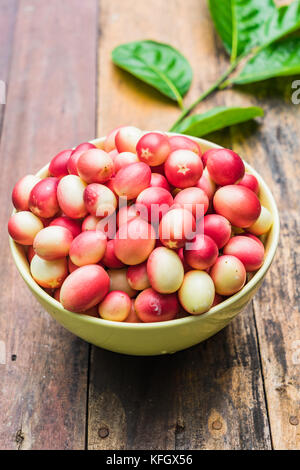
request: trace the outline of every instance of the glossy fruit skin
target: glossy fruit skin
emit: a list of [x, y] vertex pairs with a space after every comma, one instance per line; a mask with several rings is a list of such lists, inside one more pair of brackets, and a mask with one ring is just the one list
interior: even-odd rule
[[106, 296], [99, 305], [98, 309], [100, 317], [106, 320], [115, 321], [121, 322], [126, 320], [130, 313], [131, 309], [131, 300], [129, 296], [125, 292], [119, 291], [110, 291]]
[[194, 315], [202, 314], [210, 309], [214, 301], [215, 291], [214, 284], [210, 276], [205, 271], [193, 270], [185, 274], [183, 282], [178, 294], [179, 301], [184, 309], [191, 314]]
[[168, 158], [165, 163], [165, 174], [169, 183], [170, 183], [177, 188], [183, 189], [192, 186], [196, 185], [202, 175], [203, 171], [203, 166], [201, 158], [196, 154], [189, 150], [176, 150], [170, 154]]
[[120, 169], [125, 167], [133, 163], [135, 163], [139, 162], [139, 160], [136, 154], [131, 152], [121, 152], [123, 153], [118, 153], [114, 158], [113, 163], [114, 161], [114, 173], [116, 174]]
[[157, 292], [151, 288], [148, 288], [140, 293], [137, 297], [135, 301], [135, 309], [137, 314], [139, 318], [142, 322], [153, 322], [166, 321], [171, 320], [175, 318], [179, 311], [179, 303], [176, 294], [161, 294]]
[[174, 200], [174, 204], [179, 205], [183, 208], [190, 211], [196, 220], [200, 219], [207, 212], [209, 205], [209, 201], [208, 197], [205, 192], [201, 189], [196, 187], [192, 187], [181, 190], [175, 197]]
[[215, 149], [210, 149], [206, 151], [202, 154], [202, 157], [203, 167], [206, 168], [208, 158], [210, 154], [215, 152]]
[[38, 232], [34, 240], [33, 245], [34, 250], [39, 257], [49, 261], [59, 259], [67, 256], [69, 252], [71, 244], [73, 240], [73, 236], [71, 232], [67, 228], [60, 226], [49, 226], [44, 228]]
[[166, 178], [161, 174], [152, 172], [151, 177], [150, 183], [150, 187], [160, 187], [170, 192], [171, 190], [171, 188]]
[[79, 313], [87, 310], [98, 304], [108, 294], [110, 283], [109, 277], [105, 270], [100, 265], [87, 265], [79, 268], [69, 275], [62, 284], [60, 295], [60, 301], [65, 309]]
[[98, 222], [102, 219], [93, 215], [87, 215], [84, 219], [82, 223], [82, 232], [85, 231], [96, 230]]
[[141, 218], [134, 218], [126, 224], [121, 225], [116, 235], [114, 247], [117, 258], [125, 264], [132, 265], [140, 264], [145, 261], [153, 250], [154, 249], [156, 236], [153, 227]]
[[8, 231], [10, 236], [18, 243], [22, 245], [33, 245], [34, 239], [38, 232], [44, 228], [42, 221], [35, 215], [28, 211], [23, 211], [15, 213], [11, 216], [8, 222]]
[[127, 280], [129, 284], [134, 290], [139, 290], [137, 291], [144, 290], [150, 287], [150, 283], [147, 272], [147, 262], [146, 262], [133, 266], [129, 266], [128, 270], [127, 271]]
[[264, 247], [260, 245], [257, 241], [251, 238], [240, 235], [231, 238], [224, 248], [222, 252], [226, 255], [231, 255], [237, 257], [243, 264], [247, 272], [252, 272], [258, 270], [262, 266], [264, 259]]
[[191, 212], [185, 209], [181, 208], [173, 208], [163, 216], [159, 228], [159, 237], [163, 245], [169, 248], [173, 249], [177, 249], [184, 246], [185, 242], [188, 240], [192, 240], [195, 235], [196, 227], [196, 223], [194, 218]]
[[184, 269], [181, 260], [176, 252], [165, 247], [159, 247], [154, 249], [154, 250], [150, 255], [147, 262], [147, 271], [149, 280], [152, 288], [159, 293], [168, 294], [176, 292], [181, 286], [184, 276]]
[[61, 286], [68, 274], [67, 259], [65, 258], [61, 258], [56, 260], [48, 261], [41, 258], [36, 254], [32, 259], [30, 264], [30, 268], [31, 274], [33, 278], [41, 287], [53, 289]]
[[69, 257], [68, 258], [68, 269], [69, 273], [71, 273], [75, 271], [77, 269], [79, 269], [79, 266], [75, 265]]
[[219, 257], [214, 265], [210, 271], [210, 275], [214, 283], [215, 287], [216, 293], [223, 296], [229, 296], [234, 294], [240, 290], [244, 285], [246, 281], [246, 272], [245, 268], [243, 264], [237, 257], [230, 255], [224, 255]]
[[211, 201], [216, 191], [217, 187], [215, 183], [211, 178], [206, 168], [204, 168], [203, 174], [195, 186], [203, 190], [207, 195], [210, 201]]
[[178, 135], [174, 135], [174, 136], [169, 137], [169, 143], [171, 148], [171, 152], [175, 151], [176, 150], [180, 150], [184, 149], [185, 150], [189, 150], [197, 154], [197, 155], [201, 156], [202, 153], [200, 147], [197, 142], [187, 137]]
[[78, 266], [82, 266], [90, 264], [95, 264], [99, 262], [102, 258], [105, 252], [107, 244], [107, 240], [105, 235], [100, 231], [84, 231], [73, 240], [71, 244], [70, 249], [69, 255], [72, 262]]
[[257, 196], [259, 193], [259, 184], [255, 176], [251, 174], [246, 173], [243, 177], [239, 182], [238, 184], [244, 186], [253, 191]]
[[244, 176], [245, 170], [244, 164], [240, 156], [231, 150], [227, 149], [216, 149], [209, 153], [206, 165], [209, 173], [212, 179], [220, 186], [230, 185], [234, 184], [240, 180]]
[[255, 235], [262, 235], [268, 232], [269, 231], [271, 227], [273, 222], [273, 218], [272, 215], [268, 209], [263, 206], [261, 206], [261, 212], [258, 218], [248, 229], [248, 231]]
[[57, 194], [59, 179], [54, 177], [48, 177], [43, 179], [36, 184], [31, 191], [29, 199], [29, 208], [31, 212], [40, 217], [49, 218], [54, 216], [59, 210]]
[[120, 268], [125, 267], [125, 264], [123, 263], [116, 257], [114, 247], [114, 240], [108, 240], [107, 243], [106, 249], [102, 259], [101, 260], [102, 264], [108, 268], [116, 269]]
[[[150, 187], [143, 190], [138, 196], [136, 200], [136, 207], [139, 208], [142, 204], [147, 210], [147, 215], [146, 220], [156, 225], [159, 223], [163, 215], [169, 210], [173, 203], [173, 198], [171, 194], [165, 189], [158, 187], [154, 188]], [[141, 217], [143, 217], [143, 213], [141, 211]]]
[[231, 236], [231, 225], [229, 221], [224, 217], [220, 215], [216, 214], [209, 214], [204, 217], [204, 234], [207, 235], [213, 239], [219, 249], [223, 248], [229, 240]]
[[72, 149], [68, 149], [60, 152], [54, 157], [52, 159], [49, 166], [49, 171], [50, 175], [55, 177], [60, 178], [69, 174], [68, 169], [68, 162], [72, 152]]
[[71, 218], [78, 219], [83, 218], [87, 213], [83, 197], [86, 184], [79, 176], [73, 175], [69, 175], [62, 178], [58, 184], [57, 193], [58, 202], [60, 207], [64, 214]]
[[89, 184], [85, 189], [83, 196], [85, 206], [89, 213], [100, 218], [106, 217], [114, 213], [117, 206], [117, 200], [114, 194], [107, 186], [98, 183]]
[[65, 216], [61, 216], [54, 219], [50, 222], [49, 226], [59, 226], [63, 227], [67, 229], [72, 233], [73, 237], [74, 238], [80, 234], [82, 228], [81, 223], [79, 220], [70, 218], [70, 217]]
[[188, 265], [195, 269], [201, 270], [205, 270], [211, 267], [215, 263], [217, 258], [219, 254], [218, 248], [216, 244], [212, 238], [206, 235], [201, 234], [197, 234], [193, 241], [186, 244], [186, 248], [184, 250], [184, 259]]
[[228, 219], [231, 224], [241, 228], [246, 228], [252, 225], [256, 221], [260, 214], [261, 210], [261, 205], [259, 200], [253, 191], [243, 186], [235, 185], [230, 185], [219, 188], [215, 193], [213, 201], [213, 205], [216, 212]]
[[124, 224], [126, 224], [132, 219], [136, 217], [140, 217], [142, 213], [142, 217], [145, 221], [147, 218], [147, 207], [146, 209], [143, 205], [143, 208], [136, 204], [132, 204], [131, 206], [124, 206], [119, 209], [117, 216], [117, 226], [119, 227]]
[[166, 160], [171, 152], [171, 148], [168, 137], [164, 134], [156, 132], [151, 132], [143, 135], [136, 145], [136, 150], [139, 160], [144, 162], [151, 166], [157, 166], [163, 164]]
[[122, 126], [118, 131], [115, 136], [115, 145], [119, 153], [124, 152], [129, 152], [136, 153], [136, 146], [138, 142], [142, 135], [142, 131], [134, 126]]
[[74, 175], [79, 176], [77, 168], [77, 163], [79, 158], [82, 154], [88, 150], [97, 148], [96, 147], [96, 146], [88, 142], [86, 142], [78, 145], [72, 152], [68, 161], [67, 167], [69, 174], [73, 174]]
[[77, 162], [77, 170], [79, 175], [85, 182], [89, 184], [94, 183], [104, 183], [112, 177], [114, 173], [114, 164], [112, 159], [107, 152], [99, 149], [91, 149], [81, 154]]
[[141, 321], [137, 315], [135, 309], [134, 305], [135, 301], [136, 300], [131, 300], [131, 309], [129, 314], [125, 321], [127, 323], [141, 323]]
[[12, 192], [12, 202], [15, 208], [20, 211], [29, 211], [29, 200], [31, 191], [36, 184], [40, 181], [40, 178], [34, 175], [26, 175], [19, 180], [15, 185]]
[[105, 140], [104, 143], [104, 151], [109, 152], [113, 151], [116, 148], [115, 143], [115, 139], [116, 135], [123, 126], [119, 126], [114, 129], [107, 135]]
[[150, 166], [142, 162], [137, 163], [133, 163], [122, 169], [118, 171], [113, 181], [114, 191], [121, 197], [127, 197], [127, 199], [134, 199], [138, 196], [141, 191], [145, 189], [150, 185], [151, 177], [151, 171]]
[[110, 269], [108, 270], [108, 274], [110, 278], [110, 291], [114, 291], [117, 290], [125, 292], [131, 298], [136, 296], [137, 292], [136, 290], [132, 289], [132, 288], [128, 282], [127, 277], [127, 268], [123, 268], [119, 269]]

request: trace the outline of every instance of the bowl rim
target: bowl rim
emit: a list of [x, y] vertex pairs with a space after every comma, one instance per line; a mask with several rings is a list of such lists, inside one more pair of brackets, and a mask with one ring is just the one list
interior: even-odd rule
[[[189, 315], [185, 317], [161, 322], [143, 323], [133, 323], [119, 322], [88, 316], [84, 314], [77, 313], [66, 310], [60, 303], [44, 291], [34, 280], [24, 265], [21, 254], [19, 252], [20, 246], [9, 236], [9, 244], [14, 261], [22, 277], [31, 288], [37, 296], [50, 305], [54, 310], [58, 310], [67, 317], [80, 318], [85, 322], [91, 325], [103, 325], [110, 326], [117, 329], [124, 328], [129, 330], [144, 329], [170, 328], [171, 327], [183, 326], [194, 323], [213, 316], [217, 313], [221, 313], [223, 309], [235, 304], [241, 298], [245, 296], [263, 279], [269, 268], [275, 255], [279, 239], [280, 225], [279, 215], [276, 203], [272, 194], [268, 186], [260, 175], [253, 168], [253, 167], [243, 160], [246, 169], [258, 179], [260, 185], [262, 185], [269, 201], [272, 207], [273, 223], [272, 227], [273, 233], [273, 239], [266, 257], [263, 264], [260, 268], [240, 291], [213, 307], [205, 313], [197, 315]], [[166, 135], [183, 135], [199, 143], [200, 145], [211, 148], [223, 148], [223, 147], [207, 140], [187, 135], [167, 132]], [[102, 143], [106, 137], [102, 137], [88, 141], [96, 145]], [[35, 174], [39, 175], [43, 173], [49, 168], [49, 162]], [[14, 209], [13, 213], [17, 212]]]

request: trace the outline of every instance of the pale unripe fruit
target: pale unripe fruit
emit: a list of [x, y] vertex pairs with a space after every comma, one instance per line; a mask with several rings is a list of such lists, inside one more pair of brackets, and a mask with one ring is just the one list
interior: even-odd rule
[[87, 210], [85, 206], [83, 197], [86, 184], [79, 176], [73, 175], [69, 175], [62, 178], [59, 183], [57, 190], [57, 196], [60, 207], [64, 214], [70, 217], [75, 219], [82, 218], [87, 214]]
[[211, 268], [210, 275], [213, 280], [215, 287], [216, 292], [220, 295], [229, 296], [234, 294], [240, 290], [244, 285], [246, 281], [246, 272], [245, 268], [243, 264], [237, 257], [230, 255], [224, 255], [219, 257], [213, 267]]
[[82, 266], [90, 264], [95, 264], [99, 262], [102, 258], [104, 254], [106, 249], [107, 241], [106, 236], [100, 231], [84, 231], [73, 240], [70, 247], [70, 251], [69, 255], [72, 262], [78, 266]]
[[67, 229], [72, 233], [73, 237], [74, 238], [81, 233], [81, 222], [78, 220], [65, 216], [61, 216], [61, 217], [56, 218], [50, 222], [49, 226], [59, 226], [63, 227]]
[[192, 240], [195, 234], [196, 227], [196, 223], [194, 218], [191, 212], [185, 209], [180, 208], [172, 209], [163, 216], [159, 228], [159, 236], [162, 243], [167, 247], [173, 249], [177, 249], [183, 246], [187, 240]]
[[224, 217], [220, 215], [216, 214], [209, 214], [204, 217], [204, 234], [212, 238], [217, 245], [220, 250], [229, 240], [231, 236], [231, 225], [229, 221]]
[[90, 215], [86, 216], [82, 223], [82, 231], [85, 231], [96, 230], [96, 229], [98, 222], [102, 219], [99, 217], [97, 217], [93, 215]]
[[11, 216], [8, 223], [8, 231], [11, 237], [18, 243], [25, 245], [32, 245], [35, 237], [39, 231], [44, 228], [42, 221], [35, 215], [28, 211], [21, 211]]
[[114, 191], [121, 197], [127, 197], [127, 199], [134, 199], [138, 196], [140, 192], [147, 188], [150, 184], [151, 178], [151, 170], [148, 164], [141, 162], [133, 163], [119, 170], [114, 179], [113, 182]]
[[85, 205], [89, 213], [100, 218], [102, 218], [113, 214], [117, 206], [117, 200], [114, 194], [107, 186], [98, 183], [94, 183], [87, 186], [84, 192], [84, 199]]
[[248, 231], [255, 235], [262, 235], [268, 232], [272, 226], [273, 220], [272, 214], [270, 212], [266, 207], [262, 206], [261, 208], [261, 212], [258, 218], [248, 229]]
[[34, 175], [26, 175], [17, 182], [14, 187], [12, 194], [12, 201], [15, 208], [20, 211], [29, 211], [29, 200], [31, 191], [36, 184], [40, 181], [40, 178]]
[[59, 209], [58, 201], [57, 196], [57, 192], [59, 179], [52, 177], [48, 177], [43, 179], [36, 184], [31, 191], [29, 199], [29, 209], [36, 215], [40, 217], [47, 218], [53, 217], [57, 213]]
[[72, 153], [72, 149], [68, 149], [60, 152], [54, 157], [52, 159], [49, 166], [49, 171], [50, 175], [55, 177], [60, 178], [69, 174], [68, 169], [68, 163], [71, 153]]
[[109, 154], [99, 149], [90, 149], [82, 154], [79, 158], [77, 162], [77, 168], [79, 176], [86, 182], [89, 184], [92, 183], [104, 183], [110, 179], [114, 172], [114, 166], [113, 161]]
[[238, 227], [243, 228], [249, 227], [256, 221], [260, 214], [261, 210], [261, 206], [259, 200], [254, 192], [244, 186], [236, 185], [227, 185], [229, 186], [224, 186], [218, 189], [214, 196], [213, 203], [215, 211], [229, 220], [229, 222]]
[[134, 297], [137, 293], [137, 291], [133, 289], [132, 288], [128, 282], [127, 277], [127, 268], [122, 268], [124, 269], [110, 269], [109, 268], [108, 273], [110, 280], [110, 291], [120, 290], [128, 294], [130, 298]]
[[179, 135], [177, 135], [169, 137], [169, 143], [171, 147], [171, 152], [175, 151], [176, 150], [183, 150], [183, 149], [192, 151], [193, 152], [200, 156], [201, 156], [202, 153], [200, 147], [197, 142], [187, 137]]
[[34, 240], [33, 246], [34, 250], [38, 256], [46, 260], [53, 260], [65, 257], [68, 255], [73, 238], [72, 233], [67, 228], [59, 226], [49, 226], [39, 231]]
[[170, 154], [168, 158], [165, 163], [165, 174], [169, 183], [170, 183], [177, 188], [181, 188], [181, 189], [196, 185], [201, 176], [203, 172], [203, 166], [202, 161], [200, 156], [189, 150], [176, 150]]
[[31, 274], [33, 278], [41, 287], [46, 288], [57, 288], [61, 286], [64, 280], [68, 276], [67, 258], [61, 258], [56, 260], [48, 261], [41, 258], [36, 254], [32, 259], [30, 264], [30, 268]]
[[131, 309], [131, 301], [129, 296], [125, 292], [119, 291], [110, 291], [104, 299], [99, 305], [99, 313], [100, 317], [106, 320], [115, 321], [121, 322], [126, 320], [130, 313]]
[[196, 187], [191, 187], [182, 190], [175, 196], [174, 200], [174, 204], [179, 205], [185, 209], [189, 210], [197, 220], [203, 217], [203, 215], [207, 212], [209, 205], [209, 201], [208, 197], [205, 192], [201, 189]]
[[118, 131], [115, 136], [115, 145], [119, 153], [124, 152], [131, 152], [136, 153], [136, 146], [138, 142], [142, 135], [142, 131], [134, 126], [122, 126]]
[[209, 173], [211, 177], [215, 182], [217, 184], [221, 186], [230, 185], [235, 183], [240, 180], [244, 176], [245, 170], [244, 164], [240, 156], [231, 150], [227, 149], [216, 149], [209, 152], [206, 164]]
[[114, 172], [117, 173], [120, 169], [125, 167], [133, 163], [135, 163], [139, 162], [139, 160], [136, 154], [131, 152], [121, 152], [123, 153], [118, 153], [114, 158]]
[[108, 294], [110, 282], [109, 277], [105, 270], [100, 265], [87, 265], [79, 268], [69, 275], [64, 282], [61, 288], [60, 296], [60, 300], [64, 308], [71, 311], [81, 313], [97, 305]]
[[151, 288], [148, 288], [140, 293], [136, 299], [135, 304], [135, 309], [138, 316], [142, 322], [153, 322], [166, 321], [171, 320], [175, 318], [179, 311], [179, 303], [176, 294], [161, 294], [157, 292]]
[[238, 258], [244, 265], [247, 272], [255, 271], [261, 267], [263, 263], [264, 257], [264, 248], [262, 244], [248, 236], [244, 236], [236, 236], [231, 238], [224, 248], [223, 253], [226, 255], [232, 255]]
[[158, 292], [167, 294], [176, 292], [180, 287], [183, 281], [184, 275], [184, 269], [181, 261], [176, 252], [164, 247], [158, 247], [150, 254], [147, 264], [147, 271], [149, 280], [152, 287], [154, 289]]
[[205, 271], [193, 270], [185, 274], [183, 282], [178, 294], [179, 300], [183, 308], [188, 312], [194, 315], [201, 314], [209, 310], [214, 302], [215, 292], [214, 284], [210, 276]]
[[151, 166], [157, 166], [165, 162], [169, 155], [171, 151], [171, 147], [167, 136], [161, 133], [155, 132], [151, 132], [143, 135], [137, 144], [136, 149], [139, 160], [144, 162]]
[[145, 261], [153, 250], [155, 245], [156, 234], [152, 226], [142, 219], [140, 218], [136, 218], [131, 220], [126, 224], [121, 225], [116, 235], [114, 245], [116, 257], [125, 264], [132, 265], [139, 264]]
[[145, 262], [134, 266], [130, 266], [127, 271], [127, 279], [130, 286], [135, 290], [143, 290], [149, 287], [150, 287], [150, 283], [147, 272], [147, 262]]

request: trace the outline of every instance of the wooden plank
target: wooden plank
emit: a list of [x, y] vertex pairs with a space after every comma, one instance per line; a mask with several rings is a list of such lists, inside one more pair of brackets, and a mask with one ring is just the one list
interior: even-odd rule
[[[189, 350], [170, 356], [140, 358], [117, 355], [92, 347], [88, 413], [88, 448], [96, 449], [267, 449], [271, 447], [253, 312], [251, 306], [227, 328], [209, 340]], [[182, 0], [170, 2], [151, 0], [145, 2], [100, 0], [99, 88], [98, 134], [102, 135], [115, 126], [129, 123], [150, 129], [168, 129], [179, 113], [175, 106], [111, 64], [110, 54], [113, 47], [127, 40], [149, 38], [171, 43], [188, 57], [195, 71], [193, 87], [187, 98], [188, 102], [192, 100], [218, 76], [225, 65], [220, 46], [213, 31], [206, 4], [197, 0]], [[219, 104], [220, 97], [216, 96], [210, 103]]]
[[96, 79], [96, 18], [97, 4], [92, 0], [84, 4], [79, 0], [71, 0], [67, 2], [39, 0], [21, 0], [17, 20], [9, 89], [1, 145], [1, 225], [3, 229], [1, 240], [1, 272], [2, 294], [0, 316], [0, 337], [4, 359], [0, 365], [1, 380], [0, 405], [1, 411], [0, 448], [5, 449], [83, 449], [85, 445], [87, 375], [89, 346], [56, 324], [34, 299], [17, 272], [8, 249], [6, 226], [11, 209], [10, 195], [13, 184], [21, 175], [36, 171], [41, 167], [59, 150], [93, 137], [95, 133], [95, 98], [94, 94]]

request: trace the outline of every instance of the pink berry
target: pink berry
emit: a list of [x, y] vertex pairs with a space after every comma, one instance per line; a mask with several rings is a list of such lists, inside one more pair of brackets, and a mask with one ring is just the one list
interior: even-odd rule
[[81, 228], [81, 223], [79, 220], [70, 218], [70, 217], [65, 216], [61, 216], [52, 220], [49, 225], [52, 226], [59, 226], [64, 227], [69, 230], [72, 234], [74, 238], [81, 233], [82, 227]]
[[87, 186], [84, 192], [84, 200], [85, 206], [89, 213], [100, 218], [109, 216], [114, 213], [117, 206], [117, 200], [114, 194], [107, 186], [98, 183], [94, 183]]
[[80, 156], [85, 152], [90, 149], [94, 149], [97, 147], [89, 142], [85, 142], [77, 146], [72, 152], [68, 161], [67, 167], [68, 169], [69, 174], [73, 174], [79, 176], [77, 168], [77, 163]]
[[29, 200], [31, 191], [36, 184], [40, 181], [40, 178], [34, 175], [26, 175], [19, 180], [15, 185], [12, 194], [12, 201], [15, 208], [20, 211], [29, 211]]
[[116, 135], [123, 126], [119, 126], [108, 133], [104, 142], [104, 149], [106, 152], [110, 152], [114, 150], [115, 150], [115, 139]]
[[181, 189], [193, 186], [197, 183], [201, 176], [203, 171], [203, 167], [201, 158], [196, 154], [189, 150], [176, 150], [170, 154], [168, 158], [165, 163], [165, 174], [169, 182], [170, 183], [177, 188], [181, 188]]
[[137, 315], [136, 310], [135, 312], [134, 302], [135, 304], [134, 300], [131, 300], [131, 309], [129, 314], [125, 321], [127, 323], [141, 323], [141, 321]]
[[82, 231], [96, 230], [98, 222], [102, 219], [93, 215], [89, 215], [85, 217], [82, 223]]
[[109, 268], [115, 269], [124, 267], [125, 265], [116, 257], [115, 253], [114, 244], [114, 240], [108, 240], [107, 243], [106, 250], [103, 257], [101, 261], [102, 261], [103, 265]]
[[189, 150], [195, 153], [200, 156], [201, 156], [202, 153], [200, 147], [197, 142], [187, 137], [179, 135], [176, 135], [169, 137], [169, 141], [171, 148], [171, 152], [175, 151], [176, 150]]
[[8, 231], [10, 236], [18, 243], [24, 245], [33, 245], [34, 239], [38, 232], [44, 228], [42, 221], [35, 215], [28, 211], [21, 211], [11, 216], [8, 222]]
[[164, 134], [156, 132], [149, 132], [151, 133], [144, 134], [138, 142], [136, 148], [137, 153], [139, 160], [144, 162], [151, 166], [157, 166], [165, 162], [171, 152], [171, 148], [168, 137]]
[[106, 296], [99, 305], [99, 313], [100, 317], [106, 320], [115, 321], [121, 322], [126, 320], [130, 313], [131, 309], [131, 301], [128, 295], [121, 291], [110, 291]]
[[135, 309], [137, 314], [139, 318], [143, 322], [153, 322], [166, 321], [171, 320], [175, 318], [179, 311], [179, 305], [176, 294], [161, 294], [157, 292], [151, 288], [148, 288], [140, 293], [136, 299], [135, 304]]
[[39, 257], [48, 260], [54, 260], [65, 257], [68, 255], [73, 238], [72, 232], [66, 228], [61, 226], [57, 226], [49, 226], [39, 231], [34, 240], [33, 245], [34, 250]]
[[151, 174], [150, 187], [160, 187], [170, 192], [171, 189], [169, 184], [166, 178], [162, 175], [158, 173], [153, 173]]
[[90, 149], [82, 154], [79, 158], [77, 162], [77, 168], [79, 176], [87, 183], [103, 183], [109, 180], [112, 176], [114, 172], [114, 166], [113, 161], [109, 154], [99, 149]]
[[206, 151], [202, 154], [202, 157], [203, 167], [206, 168], [207, 162], [209, 155], [215, 152], [215, 149], [210, 149]]
[[108, 274], [106, 272], [101, 266], [92, 264], [80, 267], [68, 276], [63, 283], [60, 294], [60, 300], [64, 308], [71, 311], [80, 313], [93, 307], [103, 300], [103, 299], [107, 294], [109, 290], [110, 282]]
[[141, 191], [145, 189], [150, 185], [151, 175], [151, 171], [150, 167], [146, 164], [142, 162], [133, 163], [119, 170], [115, 177], [113, 181], [113, 186], [116, 193], [121, 197], [126, 197], [129, 199], [134, 199], [138, 196]]
[[69, 273], [71, 273], [77, 269], [80, 267], [76, 265], [75, 265], [69, 257], [68, 258], [68, 269]]
[[55, 177], [60, 178], [69, 174], [68, 169], [68, 163], [71, 153], [72, 153], [72, 149], [68, 149], [60, 152], [54, 157], [52, 159], [49, 166], [49, 171], [50, 175]]
[[116, 173], [122, 168], [124, 168], [132, 163], [137, 163], [140, 161], [135, 153], [127, 152], [121, 152], [123, 153], [118, 153], [118, 154], [114, 159], [114, 172]]
[[243, 177], [239, 182], [238, 184], [246, 187], [255, 192], [256, 195], [260, 194], [259, 193], [259, 184], [255, 176], [251, 174], [246, 173]]
[[262, 266], [264, 258], [264, 247], [260, 245], [257, 241], [245, 236], [233, 236], [225, 246], [223, 252], [226, 255], [231, 255], [237, 257], [244, 265], [247, 272], [251, 272], [257, 270]]
[[134, 266], [130, 266], [127, 271], [127, 279], [130, 286], [134, 289], [139, 291], [147, 288], [150, 287], [150, 284], [147, 272], [147, 262], [145, 262]]
[[216, 261], [219, 254], [218, 248], [216, 244], [213, 239], [206, 235], [201, 234], [197, 234], [193, 241], [187, 244], [184, 252], [184, 256], [185, 260], [192, 268], [200, 270], [205, 270], [213, 265]]
[[48, 177], [43, 179], [36, 184], [31, 191], [29, 199], [29, 209], [36, 215], [40, 217], [49, 218], [54, 216], [58, 212], [59, 208], [57, 195], [57, 191], [59, 180], [60, 179], [52, 177]]
[[210, 201], [212, 199], [216, 191], [216, 185], [214, 181], [211, 178], [206, 168], [205, 168], [201, 177], [198, 182], [197, 181], [196, 187], [201, 188], [207, 195]]
[[30, 245], [29, 247], [28, 245], [27, 258], [30, 265], [32, 259], [35, 255], [35, 252], [32, 245]]
[[[161, 219], [164, 214], [169, 210], [173, 203], [173, 198], [169, 191], [165, 189], [157, 187], [156, 188], [150, 187], [143, 190], [138, 196], [136, 200], [136, 204], [139, 209], [141, 205], [147, 208], [147, 219], [145, 220], [151, 221], [152, 224], [157, 225]], [[140, 217], [143, 217], [142, 213]]]
[[201, 189], [196, 187], [191, 187], [182, 190], [178, 193], [174, 199], [174, 203], [190, 211], [193, 215], [196, 220], [200, 219], [207, 212], [209, 205], [209, 201], [208, 197], [205, 192]]
[[177, 249], [183, 246], [187, 240], [191, 240], [195, 236], [196, 224], [195, 220], [191, 212], [185, 209], [181, 208], [173, 208], [163, 216], [159, 228], [159, 236], [162, 243], [168, 248]]
[[147, 271], [149, 280], [152, 288], [158, 292], [168, 294], [176, 292], [180, 287], [183, 281], [184, 275], [184, 269], [181, 260], [176, 252], [165, 247], [158, 247], [151, 253], [147, 262]]
[[74, 175], [69, 175], [62, 178], [59, 183], [57, 190], [57, 196], [60, 207], [66, 216], [76, 219], [83, 218], [87, 214], [87, 210], [85, 206], [83, 195], [86, 187], [86, 183], [78, 176]]
[[136, 153], [136, 146], [138, 142], [142, 135], [142, 131], [134, 126], [122, 126], [118, 131], [115, 136], [115, 145], [119, 153], [124, 152], [131, 152]]
[[70, 251], [69, 255], [72, 262], [78, 266], [82, 266], [90, 264], [95, 264], [99, 262], [102, 258], [104, 254], [106, 249], [107, 241], [106, 236], [100, 231], [84, 231], [73, 240], [71, 244]]
[[145, 261], [153, 250], [154, 249], [156, 236], [153, 227], [141, 218], [136, 218], [131, 220], [126, 224], [121, 225], [116, 235], [114, 247], [117, 258], [125, 264], [132, 265], [140, 264]]
[[33, 278], [41, 287], [50, 289], [59, 288], [68, 274], [67, 260], [66, 258], [62, 258], [55, 260], [48, 261], [41, 258], [36, 254], [32, 259], [30, 264], [30, 268], [31, 274]]
[[235, 183], [240, 180], [244, 176], [245, 170], [244, 164], [240, 156], [231, 150], [227, 149], [215, 149], [214, 151], [210, 152], [207, 161], [207, 168], [209, 173], [211, 177], [215, 182], [217, 184], [221, 186], [230, 185]]
[[229, 240], [231, 236], [231, 225], [228, 220], [224, 217], [220, 215], [216, 214], [209, 214], [204, 217], [204, 234], [212, 238], [217, 245], [219, 249], [223, 248], [224, 246]]
[[243, 264], [237, 257], [230, 255], [224, 255], [219, 257], [215, 263], [210, 271], [210, 275], [214, 283], [215, 287], [216, 293], [220, 295], [229, 296], [234, 294], [240, 290], [244, 285], [246, 281], [246, 272], [245, 268]]
[[259, 217], [261, 210], [261, 206], [259, 200], [253, 191], [243, 186], [237, 185], [228, 185], [218, 189], [214, 196], [213, 203], [215, 211], [229, 220], [230, 223], [238, 227], [243, 228], [251, 226]]
[[130, 298], [135, 297], [137, 293], [137, 291], [132, 288], [128, 282], [127, 275], [127, 268], [123, 268], [119, 269], [110, 269], [108, 270], [108, 274], [110, 278], [110, 291], [114, 291], [117, 290], [122, 291], [128, 294]]

